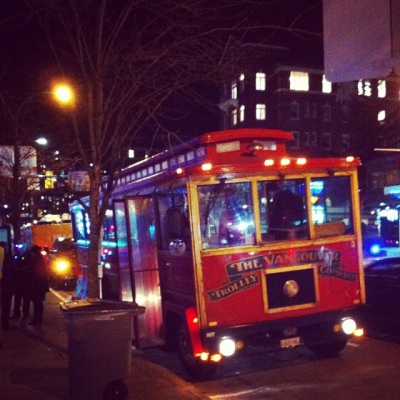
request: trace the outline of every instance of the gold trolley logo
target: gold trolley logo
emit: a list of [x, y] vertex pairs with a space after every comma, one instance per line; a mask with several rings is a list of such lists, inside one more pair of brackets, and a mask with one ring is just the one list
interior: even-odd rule
[[[349, 281], [356, 281], [356, 273], [350, 272], [342, 268], [341, 263], [341, 252], [326, 249], [324, 250], [302, 250], [295, 252], [286, 252], [270, 254], [263, 256], [243, 259], [230, 263], [225, 266], [230, 283], [219, 288], [208, 292], [211, 301], [217, 301], [257, 285], [260, 281], [257, 272], [268, 268], [307, 264], [318, 264], [318, 275], [328, 278], [332, 278]], [[290, 284], [287, 289], [289, 295], [294, 293], [297, 289]]]

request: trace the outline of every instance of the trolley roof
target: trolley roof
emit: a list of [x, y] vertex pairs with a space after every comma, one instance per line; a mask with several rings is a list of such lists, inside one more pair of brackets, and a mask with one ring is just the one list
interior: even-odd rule
[[329, 170], [333, 172], [345, 169], [353, 169], [360, 165], [360, 159], [353, 157], [309, 158], [303, 157], [292, 157], [287, 153], [286, 144], [293, 139], [292, 133], [286, 131], [263, 129], [239, 129], [211, 132], [165, 151], [125, 168], [119, 172], [115, 192], [125, 192], [129, 187], [145, 184], [152, 178], [158, 180], [198, 173], [203, 174], [224, 174], [244, 172], [259, 172], [294, 173], [307, 170]]

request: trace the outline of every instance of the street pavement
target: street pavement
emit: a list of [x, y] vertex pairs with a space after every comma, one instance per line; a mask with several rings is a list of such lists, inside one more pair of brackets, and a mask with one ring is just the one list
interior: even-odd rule
[[[12, 319], [10, 331], [0, 331], [0, 400], [70, 400], [69, 389], [70, 385], [69, 376], [68, 337], [64, 321], [64, 317], [59, 305], [60, 301], [65, 301], [68, 294], [63, 295], [52, 290], [48, 294], [45, 302], [44, 323], [39, 326], [28, 325], [26, 321]], [[173, 368], [169, 369], [152, 360], [151, 355], [146, 358], [147, 353], [132, 349], [131, 372], [129, 377], [124, 379], [129, 391], [127, 399], [165, 400], [188, 399], [209, 399], [190, 383], [183, 379], [177, 374], [173, 372]], [[400, 248], [385, 248], [387, 252], [387, 257], [400, 256]], [[93, 396], [88, 399], [78, 400], [96, 400]], [[105, 385], [100, 381], [98, 385]]]
[[[57, 399], [70, 400], [69, 390], [70, 386], [68, 360], [68, 337], [64, 321], [64, 317], [59, 305], [60, 301], [66, 300], [58, 292], [52, 291], [48, 294], [45, 302], [44, 323], [39, 326], [28, 325], [26, 321], [12, 319], [10, 331], [0, 331], [0, 400], [50, 400]], [[147, 360], [143, 352], [132, 350], [131, 374], [125, 381], [129, 391], [127, 399], [166, 400], [189, 399], [209, 399], [189, 382], [185, 381], [165, 367]], [[90, 399], [78, 399], [81, 400], [96, 400], [91, 395]]]

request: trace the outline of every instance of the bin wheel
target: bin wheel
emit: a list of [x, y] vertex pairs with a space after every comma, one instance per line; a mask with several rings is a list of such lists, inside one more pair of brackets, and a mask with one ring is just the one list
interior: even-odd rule
[[103, 395], [103, 400], [123, 400], [127, 399], [128, 395], [128, 388], [123, 380], [116, 380], [109, 383], [104, 390]]

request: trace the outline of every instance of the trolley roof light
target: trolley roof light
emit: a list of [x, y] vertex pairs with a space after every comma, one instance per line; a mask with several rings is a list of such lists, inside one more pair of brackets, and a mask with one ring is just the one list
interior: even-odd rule
[[298, 158], [296, 162], [297, 164], [298, 165], [305, 165], [307, 163], [307, 159], [305, 158], [299, 158], [299, 160]]
[[210, 163], [206, 163], [202, 164], [202, 170], [205, 171], [210, 171], [212, 168], [212, 164]]

